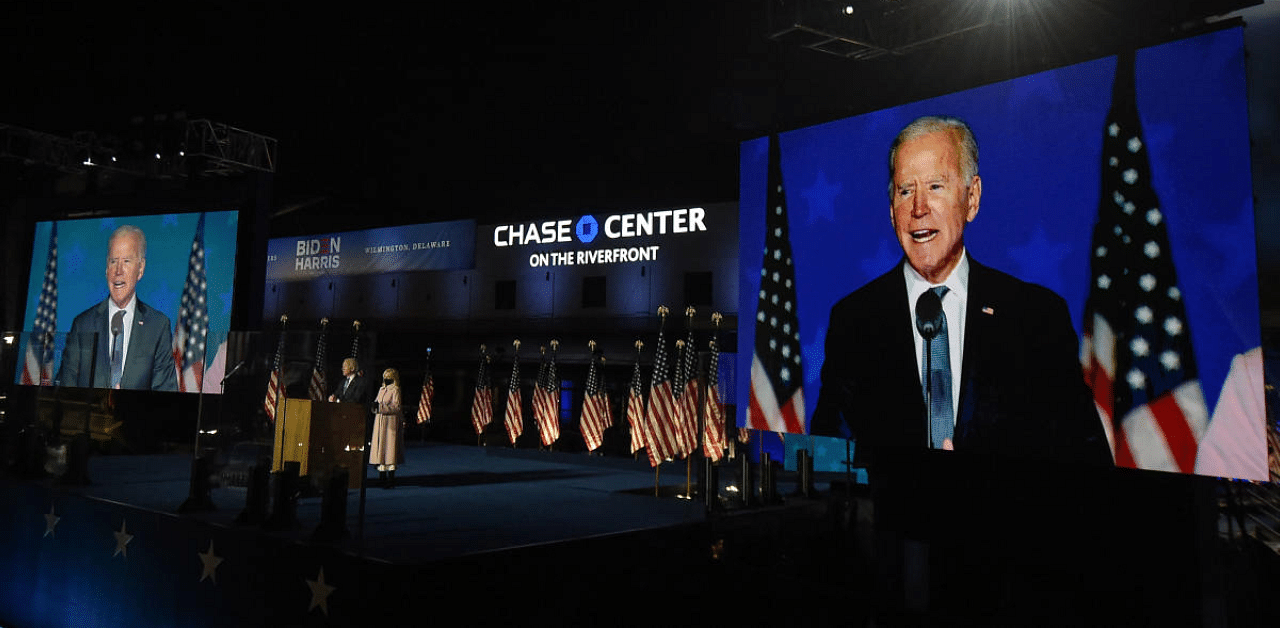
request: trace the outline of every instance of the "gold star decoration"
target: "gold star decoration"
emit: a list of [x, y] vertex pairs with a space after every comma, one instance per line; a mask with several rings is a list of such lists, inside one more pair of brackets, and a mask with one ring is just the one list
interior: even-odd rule
[[319, 606], [323, 613], [327, 616], [327, 597], [337, 588], [325, 583], [323, 567], [321, 567], [316, 580], [305, 580], [311, 591], [311, 598], [308, 612], [313, 609]]
[[113, 533], [116, 540], [116, 547], [112, 557], [123, 554], [127, 560], [127, 546], [135, 536], [127, 534], [126, 522], [123, 518], [121, 529], [117, 532]]
[[202, 572], [199, 582], [203, 582], [207, 577], [216, 585], [216, 571], [219, 565], [224, 559], [216, 555], [213, 542], [211, 539], [208, 549], [205, 553], [197, 553], [202, 563]]
[[55, 528], [60, 519], [55, 513], [54, 507], [51, 503], [51, 507], [49, 513], [43, 515], [46, 522], [46, 529], [43, 536], [46, 537], [55, 536]]

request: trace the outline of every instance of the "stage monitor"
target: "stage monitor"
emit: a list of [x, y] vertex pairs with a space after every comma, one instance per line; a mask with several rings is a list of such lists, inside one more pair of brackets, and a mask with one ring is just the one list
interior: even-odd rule
[[[740, 367], [752, 375], [740, 383], [740, 424], [758, 429], [853, 438], [866, 455], [929, 446], [1009, 455], [1098, 461], [1098, 441], [1107, 465], [1267, 480], [1259, 304], [1242, 29], [1237, 27], [1169, 43], [746, 142], [741, 147]], [[890, 182], [890, 150], [899, 132], [924, 115], [952, 118], [965, 122], [976, 140], [976, 171], [963, 157], [962, 134], [950, 120], [932, 121], [901, 142], [897, 176]], [[917, 297], [950, 277], [940, 301], [947, 326], [924, 325], [936, 337], [926, 346], [913, 310]], [[940, 361], [962, 375], [933, 375], [928, 414], [922, 372], [937, 373]]]
[[[36, 223], [34, 241], [17, 383], [32, 385], [199, 392], [218, 393], [225, 356], [225, 345], [231, 313], [237, 238], [238, 211], [217, 211], [63, 220]], [[111, 355], [120, 350], [119, 368], [117, 373]], [[121, 305], [124, 312], [116, 322]]]

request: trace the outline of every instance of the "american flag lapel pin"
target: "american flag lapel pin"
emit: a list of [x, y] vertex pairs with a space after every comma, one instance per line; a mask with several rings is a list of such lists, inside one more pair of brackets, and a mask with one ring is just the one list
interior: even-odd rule
[[981, 311], [985, 314], [988, 315], [994, 315], [994, 310], [992, 307], [988, 306], [984, 306]]

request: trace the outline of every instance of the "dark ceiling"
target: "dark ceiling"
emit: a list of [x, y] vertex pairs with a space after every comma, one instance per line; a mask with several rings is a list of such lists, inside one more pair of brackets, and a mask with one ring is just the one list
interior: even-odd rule
[[[1007, 7], [984, 26], [900, 53], [857, 62], [768, 37], [798, 23], [909, 42], [956, 30], [955, 0], [655, 1], [640, 3], [565, 2], [509, 5], [419, 5], [400, 12], [188, 9], [176, 4], [155, 12], [127, 12], [112, 4], [74, 13], [45, 7], [5, 21], [8, 87], [0, 122], [56, 134], [126, 132], [131, 117], [182, 111], [278, 139], [277, 207], [303, 206], [277, 219], [272, 231], [392, 224], [453, 217], [536, 215], [553, 211], [731, 201], [737, 198], [737, 144], [774, 127], [793, 128], [1106, 54], [1121, 45], [1150, 43], [1252, 1], [1086, 0], [980, 2]], [[846, 5], [857, 7], [858, 24], [826, 21]]]

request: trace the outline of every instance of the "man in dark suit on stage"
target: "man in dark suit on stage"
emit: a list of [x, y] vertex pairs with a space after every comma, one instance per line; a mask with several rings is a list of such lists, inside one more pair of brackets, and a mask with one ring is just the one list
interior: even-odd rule
[[[976, 142], [969, 127], [959, 119], [930, 117], [915, 120], [896, 137], [889, 155], [891, 220], [905, 257], [896, 267], [840, 300], [831, 310], [819, 396], [810, 433], [856, 438], [859, 457], [869, 461], [890, 448], [936, 448], [1111, 465], [1111, 456], [1100, 419], [1078, 365], [1078, 343], [1065, 301], [1047, 288], [1026, 282], [978, 263], [965, 251], [964, 230], [978, 215], [982, 191]], [[942, 314], [924, 329], [938, 334], [927, 343], [921, 332], [916, 305], [934, 298]], [[930, 412], [926, 412], [925, 381], [931, 382]]]
[[330, 402], [342, 402], [366, 404], [370, 398], [368, 384], [366, 378], [359, 374], [358, 361], [354, 358], [349, 357], [343, 360], [342, 367], [343, 379], [334, 393], [330, 395]]
[[[106, 273], [109, 297], [84, 311], [74, 319], [67, 341], [57, 379], [64, 386], [177, 391], [177, 380], [172, 351], [172, 335], [169, 318], [137, 299], [136, 288], [146, 269], [146, 238], [141, 229], [131, 225], [123, 225], [114, 231], [108, 241]], [[96, 354], [93, 335], [97, 331]]]

